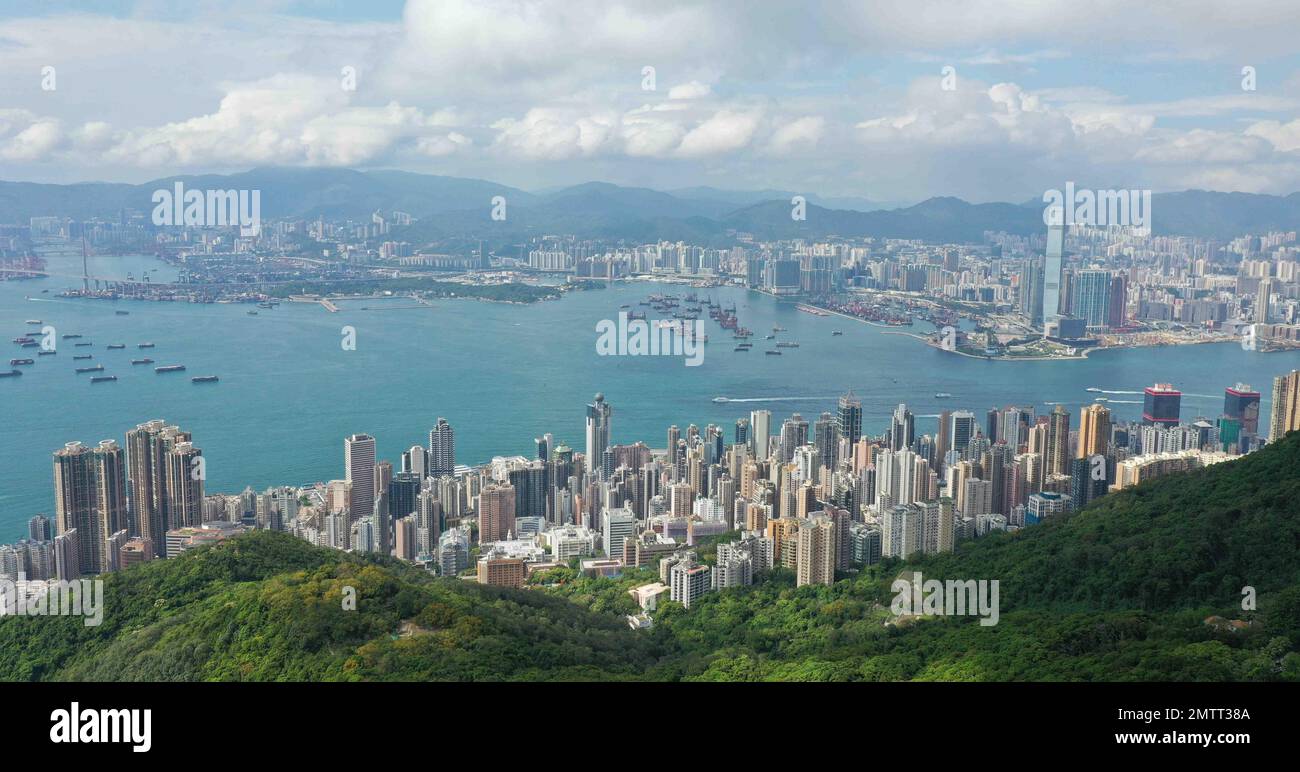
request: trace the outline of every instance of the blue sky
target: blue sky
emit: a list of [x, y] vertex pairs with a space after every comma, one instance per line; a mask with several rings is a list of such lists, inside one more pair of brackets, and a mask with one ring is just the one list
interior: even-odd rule
[[[1071, 179], [1080, 186], [1175, 190], [1191, 188], [1277, 193], [1300, 191], [1300, 55], [1294, 53], [1300, 6], [1293, 2], [1092, 2], [1000, 2], [989, 0], [827, 0], [810, 8], [778, 2], [575, 0], [381, 0], [374, 2], [87, 2], [62, 4], [8, 0], [0, 10], [0, 173], [2, 178], [57, 182], [88, 180], [143, 181], [174, 173], [234, 171], [264, 165], [388, 168], [487, 178], [530, 189], [599, 180], [655, 187], [775, 188], [898, 202], [952, 194], [971, 200], [1028, 200]], [[1243, 66], [1255, 68], [1254, 89], [1243, 88]], [[654, 89], [644, 87], [646, 66], [655, 68]]]

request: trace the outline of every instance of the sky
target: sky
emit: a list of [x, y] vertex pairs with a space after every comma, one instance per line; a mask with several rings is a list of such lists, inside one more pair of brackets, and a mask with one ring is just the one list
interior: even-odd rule
[[555, 0], [368, 0], [361, 2], [242, 0], [171, 2], [0, 0], [0, 179], [46, 182], [108, 181], [143, 182], [172, 174], [240, 171], [259, 166], [385, 168], [486, 179], [534, 190], [598, 180], [665, 190], [702, 185], [731, 190], [777, 189], [893, 202], [949, 195], [973, 201], [1029, 201], [1072, 180], [1079, 188], [1198, 189], [1283, 194], [1300, 190], [1300, 2], [1157, 1], [829, 0], [811, 4], [749, 0]]

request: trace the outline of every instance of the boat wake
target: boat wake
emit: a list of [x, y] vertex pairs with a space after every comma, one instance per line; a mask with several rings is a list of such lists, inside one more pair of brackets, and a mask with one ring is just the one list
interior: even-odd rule
[[788, 397], [771, 397], [749, 398], [732, 398], [720, 397], [714, 398], [713, 402], [726, 403], [748, 403], [778, 401], [821, 401], [838, 399], [835, 397], [813, 396], [792, 396]]

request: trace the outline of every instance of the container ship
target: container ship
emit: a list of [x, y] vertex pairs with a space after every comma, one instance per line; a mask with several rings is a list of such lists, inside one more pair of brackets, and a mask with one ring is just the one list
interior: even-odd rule
[[140, 359], [135, 359], [131, 360], [131, 365], [140, 365], [151, 364], [155, 361], [150, 358], [144, 358]]
[[90, 342], [79, 342], [75, 344], [74, 343], [74, 347], [90, 347], [94, 344]]
[[170, 365], [168, 366], [160, 366], [155, 368], [155, 372], [159, 374], [173, 372], [183, 371], [186, 369], [184, 365]]
[[78, 339], [84, 337], [80, 334], [65, 334], [61, 335], [62, 339]]
[[0, 378], [20, 376], [22, 375], [22, 371], [15, 369], [8, 371], [0, 371]]
[[101, 364], [92, 366], [76, 368], [76, 373], [80, 374], [92, 372], [100, 372], [104, 370], [104, 366]]
[[76, 361], [93, 359], [93, 355], [87, 354], [83, 355], [74, 355], [73, 359]]
[[108, 375], [104, 376], [96, 376], [92, 377], [90, 383], [113, 382], [117, 381], [117, 376], [113, 375]]
[[34, 360], [29, 358], [14, 358], [16, 359], [11, 359], [9, 364], [12, 366], [21, 365], [30, 365], [34, 363]]
[[40, 356], [49, 356], [58, 354], [56, 350], [43, 350], [37, 353]]
[[207, 376], [199, 376], [191, 378], [192, 383], [211, 383], [218, 382], [219, 380], [218, 376], [212, 375]]
[[107, 347], [108, 350], [120, 350], [125, 349], [125, 344], [119, 344], [108, 344]]

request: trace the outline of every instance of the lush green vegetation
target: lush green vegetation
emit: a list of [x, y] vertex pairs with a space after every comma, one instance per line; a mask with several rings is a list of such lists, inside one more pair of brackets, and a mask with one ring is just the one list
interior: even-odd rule
[[[662, 602], [651, 631], [628, 630], [622, 616], [637, 610], [626, 590], [658, 578], [653, 570], [630, 569], [614, 579], [583, 577], [574, 565], [536, 575], [529, 590], [488, 588], [459, 579], [435, 579], [408, 565], [317, 549], [283, 534], [255, 533], [169, 561], [152, 562], [107, 577], [104, 624], [86, 628], [79, 618], [13, 618], [0, 620], [0, 679], [346, 679], [925, 680], [1300, 680], [1300, 432], [1279, 443], [1241, 460], [1163, 479], [1105, 497], [1087, 510], [1020, 531], [963, 543], [960, 553], [883, 563], [826, 587], [797, 587], [790, 571], [776, 569], [754, 586], [707, 594], [692, 610]], [[894, 577], [915, 570], [930, 578], [999, 580], [1000, 623], [981, 627], [976, 616], [895, 620], [889, 609]], [[1243, 610], [1243, 587], [1253, 587], [1259, 609]], [[343, 608], [345, 587], [356, 588], [356, 611]], [[1245, 623], [1206, 622], [1212, 615]]]

